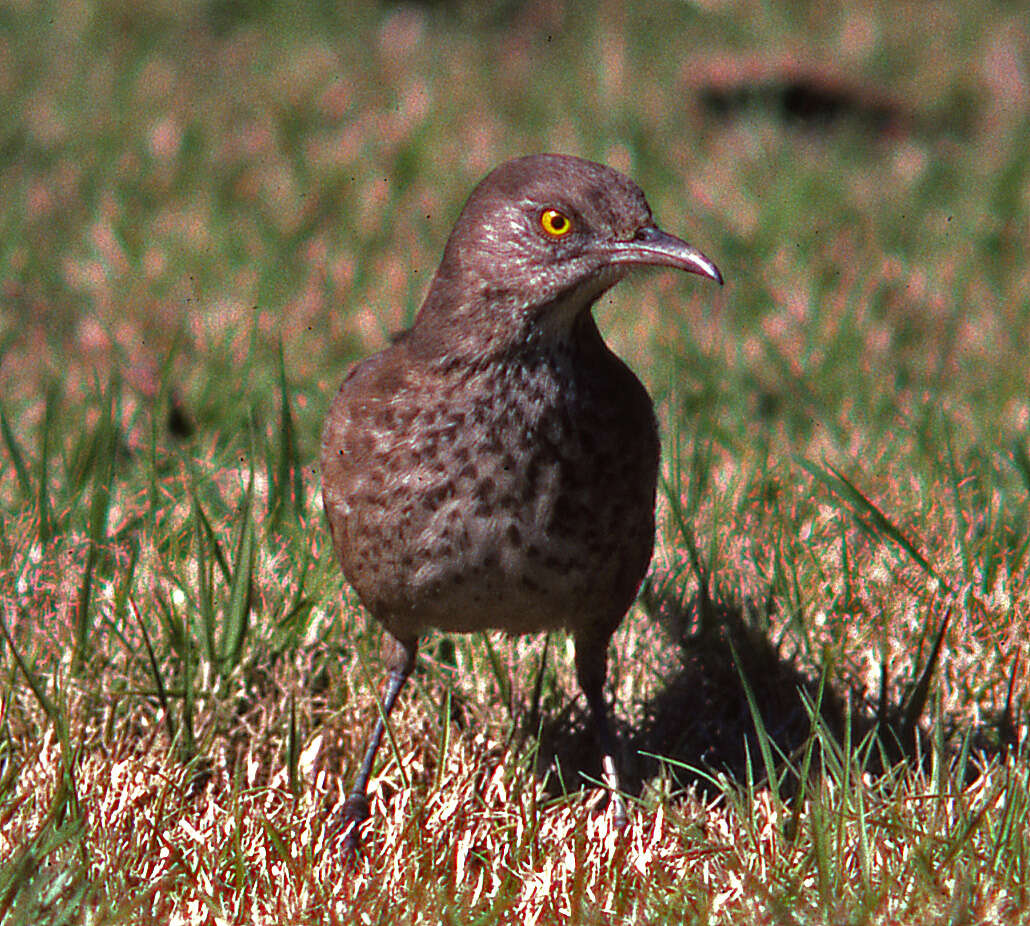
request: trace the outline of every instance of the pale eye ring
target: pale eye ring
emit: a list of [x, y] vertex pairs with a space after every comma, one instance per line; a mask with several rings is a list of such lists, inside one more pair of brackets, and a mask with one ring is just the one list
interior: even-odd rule
[[573, 228], [573, 222], [567, 214], [556, 208], [547, 208], [540, 214], [540, 224], [546, 234], [553, 238], [560, 238], [571, 232]]

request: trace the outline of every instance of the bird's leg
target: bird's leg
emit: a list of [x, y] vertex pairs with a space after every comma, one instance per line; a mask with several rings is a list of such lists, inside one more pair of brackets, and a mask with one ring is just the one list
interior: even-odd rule
[[616, 828], [623, 829], [628, 823], [627, 811], [620, 787], [615, 761], [615, 742], [609, 721], [603, 690], [607, 672], [607, 638], [600, 642], [590, 639], [576, 638], [576, 664], [578, 680], [587, 700], [602, 756], [603, 781], [610, 790]]
[[371, 815], [366, 792], [377, 752], [381, 743], [389, 715], [406, 681], [414, 667], [417, 650], [417, 640], [411, 641], [394, 640], [393, 649], [389, 661], [389, 674], [387, 688], [380, 713], [353, 788], [344, 805], [343, 812], [343, 823], [346, 827], [344, 844], [346, 851], [353, 853], [360, 845], [360, 826]]

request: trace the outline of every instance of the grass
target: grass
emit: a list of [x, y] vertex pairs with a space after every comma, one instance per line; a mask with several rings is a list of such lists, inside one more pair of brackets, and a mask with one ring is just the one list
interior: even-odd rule
[[[208, 1], [175, 6], [3, 4], [0, 55], [0, 543], [0, 918], [3, 923], [242, 922], [1020, 922], [1028, 905], [1026, 718], [1030, 462], [1026, 362], [1029, 351], [1027, 43], [1019, 11], [1003, 4], [795, 6], [728, 4], [281, 5]], [[723, 293], [665, 272], [624, 283], [596, 309], [607, 338], [647, 382], [659, 406], [665, 448], [657, 556], [641, 597], [614, 640], [611, 680], [635, 807], [624, 839], [611, 832], [593, 767], [565, 639], [475, 637], [429, 640], [379, 759], [366, 854], [354, 872], [342, 867], [335, 815], [358, 764], [382, 673], [379, 640], [334, 566], [314, 470], [322, 417], [346, 367], [412, 318], [463, 197], [489, 166], [515, 153], [558, 149], [609, 162], [639, 179], [661, 223], [714, 257], [729, 281]], [[836, 108], [805, 114], [793, 107], [781, 80], [836, 93]], [[538, 689], [541, 724], [525, 730]]]

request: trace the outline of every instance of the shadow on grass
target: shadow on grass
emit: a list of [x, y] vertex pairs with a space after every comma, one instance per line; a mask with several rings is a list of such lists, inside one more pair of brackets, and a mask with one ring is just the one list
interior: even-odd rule
[[[678, 651], [678, 664], [659, 691], [645, 703], [642, 722], [633, 728], [618, 717], [614, 718], [621, 748], [620, 769], [623, 789], [638, 796], [646, 782], [656, 779], [664, 766], [676, 788], [692, 787], [709, 800], [722, 790], [712, 779], [745, 784], [750, 776], [762, 785], [765, 771], [761, 755], [763, 734], [776, 762], [780, 793], [787, 797], [798, 789], [802, 755], [813, 736], [831, 737], [838, 745], [870, 743], [861, 760], [864, 771], [877, 776], [901, 763], [928, 766], [935, 751], [955, 755], [964, 749], [988, 757], [1004, 754], [1017, 743], [1011, 705], [977, 729], [962, 729], [944, 720], [943, 738], [924, 720], [948, 614], [941, 617], [936, 646], [917, 678], [906, 686], [883, 685], [877, 704], [854, 694], [850, 700], [833, 688], [832, 671], [822, 685], [818, 675], [805, 673], [772, 643], [744, 607], [718, 601], [701, 591], [684, 604], [653, 598], [646, 604]], [[556, 794], [579, 783], [602, 779], [597, 745], [583, 713], [572, 711], [542, 724], [536, 768], [541, 775], [551, 771], [551, 790]], [[901, 703], [889, 702], [885, 692], [896, 687], [905, 692]], [[764, 729], [760, 735], [747, 695], [749, 689]], [[975, 763], [966, 763], [966, 776], [976, 778]], [[819, 774], [817, 760], [810, 769]]]

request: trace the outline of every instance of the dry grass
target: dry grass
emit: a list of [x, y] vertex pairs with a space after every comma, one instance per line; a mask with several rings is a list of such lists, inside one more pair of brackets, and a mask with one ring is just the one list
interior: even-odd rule
[[[575, 7], [546, 2], [437, 9], [208, 3], [178, 8], [5, 4], [0, 85], [14, 115], [0, 131], [0, 779], [0, 923], [571, 922], [826, 923], [1020, 922], [1030, 902], [1026, 701], [1030, 660], [1030, 408], [1025, 371], [1030, 342], [1028, 45], [1019, 10], [900, 3], [800, 9], [734, 4]], [[614, 638], [611, 683], [634, 810], [628, 833], [611, 832], [575, 685], [567, 640], [471, 638], [428, 640], [376, 771], [366, 852], [352, 870], [341, 860], [338, 813], [375, 713], [380, 641], [339, 579], [323, 524], [314, 462], [322, 416], [349, 360], [379, 346], [414, 313], [461, 199], [490, 165], [517, 152], [561, 149], [612, 163], [640, 179], [660, 221], [716, 258], [730, 283], [718, 297], [669, 274], [642, 275], [597, 307], [604, 332], [659, 399], [665, 454], [658, 553], [640, 603]], [[529, 717], [539, 680], [540, 718]]]
[[[366, 851], [355, 869], [345, 864], [337, 818], [353, 763], [340, 755], [358, 747], [361, 708], [327, 708], [296, 682], [306, 667], [293, 665], [266, 679], [267, 693], [221, 721], [200, 758], [184, 763], [169, 752], [161, 717], [133, 702], [131, 719], [118, 721], [118, 699], [111, 693], [64, 683], [61, 715], [73, 735], [67, 744], [26, 697], [6, 701], [4, 721], [17, 755], [17, 787], [5, 802], [1, 848], [10, 868], [19, 868], [22, 913], [59, 919], [80, 902], [106, 920], [153, 922], [433, 922], [484, 916], [490, 920], [632, 922], [674, 917], [686, 921], [853, 920], [907, 922], [971, 911], [979, 921], [1011, 920], [1022, 906], [1027, 850], [1004, 851], [1004, 833], [1021, 840], [1030, 796], [1025, 763], [973, 763], [967, 784], [947, 752], [934, 753], [924, 771], [901, 766], [876, 778], [861, 771], [861, 749], [851, 754], [824, 731], [815, 740], [829, 768], [800, 803], [783, 802], [769, 789], [750, 790], [725, 782], [706, 801], [695, 792], [672, 801], [650, 789], [624, 835], [616, 833], [590, 793], [554, 800], [527, 766], [524, 750], [499, 744], [495, 732], [441, 731], [417, 706], [401, 709], [394, 725], [399, 754], [385, 761], [372, 784], [374, 818]], [[294, 781], [282, 746], [291, 706], [304, 719], [313, 711], [321, 717], [298, 751]], [[200, 711], [198, 727], [219, 723]], [[989, 877], [960, 876], [974, 869]]]

